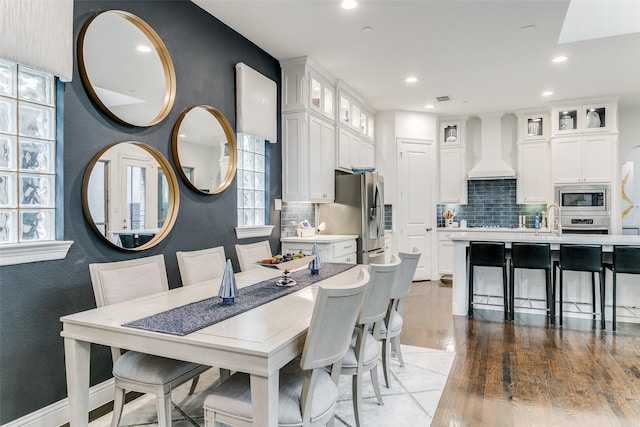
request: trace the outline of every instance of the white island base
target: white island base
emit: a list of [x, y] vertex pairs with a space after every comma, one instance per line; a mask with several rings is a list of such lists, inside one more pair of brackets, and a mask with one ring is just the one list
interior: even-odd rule
[[[453, 292], [452, 313], [459, 316], [466, 316], [468, 307], [468, 279], [467, 256], [470, 241], [504, 242], [509, 251], [512, 242], [535, 243], [550, 243], [553, 258], [557, 260], [560, 244], [602, 244], [604, 262], [610, 262], [614, 245], [640, 245], [640, 237], [627, 235], [588, 235], [570, 234], [558, 236], [548, 234], [514, 233], [464, 232], [451, 235], [454, 246]], [[544, 270], [526, 270], [516, 269], [514, 275], [515, 313], [532, 313], [543, 314], [546, 308]], [[591, 273], [564, 271], [564, 303], [563, 308], [565, 317], [591, 318], [592, 305], [591, 282]], [[474, 290], [474, 307], [503, 311], [502, 284], [502, 274], [500, 268], [474, 267]], [[640, 323], [640, 275], [617, 274], [617, 310], [616, 317], [618, 322]], [[606, 279], [605, 306], [605, 317], [608, 322], [612, 320], [612, 275], [610, 270], [605, 269]], [[600, 307], [597, 299], [595, 307]], [[596, 294], [599, 294], [597, 286], [596, 281]], [[556, 303], [560, 300], [557, 294]]]

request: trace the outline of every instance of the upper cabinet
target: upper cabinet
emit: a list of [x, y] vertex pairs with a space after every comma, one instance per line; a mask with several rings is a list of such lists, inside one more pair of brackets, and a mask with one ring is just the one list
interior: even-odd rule
[[340, 82], [338, 84], [338, 123], [342, 125], [362, 138], [373, 141], [375, 129], [374, 114], [370, 111], [363, 101], [358, 98], [352, 91]]
[[467, 184], [466, 177], [467, 171], [465, 134], [466, 128], [466, 117], [445, 118], [440, 122], [439, 131], [439, 203], [467, 204]]
[[552, 196], [550, 176], [551, 170], [550, 163], [549, 130], [550, 126], [549, 113], [542, 111], [520, 111], [516, 113], [518, 121], [517, 140], [516, 192], [518, 204], [532, 204], [548, 203], [552, 201]]
[[308, 111], [319, 115], [332, 121], [335, 120], [335, 111], [336, 97], [335, 80], [314, 61], [307, 57], [301, 57], [282, 62], [282, 113]]
[[617, 102], [610, 100], [603, 101], [588, 101], [558, 106], [552, 109], [551, 117], [552, 121], [552, 135], [557, 136], [580, 133], [604, 132], [617, 131]]

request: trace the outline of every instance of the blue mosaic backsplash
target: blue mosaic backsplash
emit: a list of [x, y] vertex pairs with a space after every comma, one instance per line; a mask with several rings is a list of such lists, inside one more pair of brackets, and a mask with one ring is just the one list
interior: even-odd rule
[[281, 237], [289, 237], [296, 236], [298, 223], [305, 219], [309, 221], [310, 225], [315, 227], [315, 205], [312, 203], [282, 203], [281, 220]]
[[535, 213], [546, 210], [546, 204], [533, 205], [529, 204], [516, 205], [516, 179], [503, 179], [499, 180], [468, 180], [468, 205], [437, 205], [437, 221], [438, 227], [445, 227], [442, 215], [445, 209], [452, 209], [457, 213], [453, 221], [467, 220], [467, 227], [497, 226], [517, 228], [519, 224], [519, 215], [526, 215], [526, 227], [533, 228]]

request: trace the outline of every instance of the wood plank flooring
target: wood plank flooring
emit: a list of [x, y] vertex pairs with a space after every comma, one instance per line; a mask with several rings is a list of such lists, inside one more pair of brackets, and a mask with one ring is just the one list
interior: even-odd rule
[[456, 355], [450, 376], [433, 420], [432, 426], [640, 426], [640, 325], [619, 323], [617, 332], [612, 332], [610, 321], [605, 332], [599, 329], [599, 322], [565, 318], [563, 328], [547, 327], [544, 315], [517, 315], [514, 323], [504, 323], [502, 311], [475, 310], [473, 320], [451, 314], [451, 287], [437, 281], [429, 282], [415, 282], [405, 303], [403, 332], [401, 338], [403, 344], [453, 351]]

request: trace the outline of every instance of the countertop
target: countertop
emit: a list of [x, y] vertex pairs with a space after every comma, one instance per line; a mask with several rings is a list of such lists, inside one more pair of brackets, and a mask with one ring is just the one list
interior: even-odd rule
[[542, 243], [550, 243], [553, 249], [557, 249], [560, 244], [597, 244], [602, 245], [604, 251], [612, 251], [613, 245], [640, 245], [640, 237], [631, 235], [600, 235], [578, 234], [565, 234], [558, 236], [548, 233], [541, 233], [537, 235], [530, 233], [514, 232], [510, 232], [489, 233], [485, 232], [467, 231], [450, 235], [450, 240], [457, 242], [468, 242], [478, 240], [504, 242], [508, 244], [515, 242], [533, 243], [537, 242]]
[[[533, 228], [522, 228], [500, 227], [468, 227], [464, 228], [458, 227], [438, 227], [437, 230], [439, 232], [449, 232], [453, 233], [470, 232], [494, 232], [527, 233], [535, 233], [536, 230]], [[542, 228], [537, 231], [540, 233], [550, 233], [550, 230], [546, 228]]]
[[321, 234], [317, 234], [310, 237], [283, 237], [279, 240], [283, 243], [335, 243], [350, 240], [356, 239], [359, 237], [356, 235], [337, 235]]

